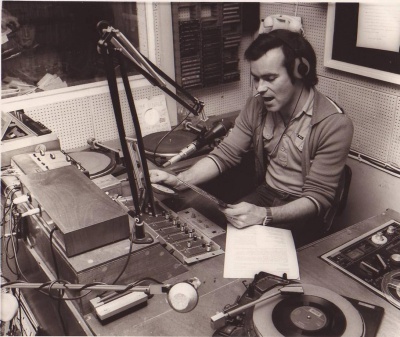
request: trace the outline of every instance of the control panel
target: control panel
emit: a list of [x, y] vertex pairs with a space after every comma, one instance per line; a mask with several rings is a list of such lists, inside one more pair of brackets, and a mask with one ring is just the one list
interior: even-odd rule
[[[145, 216], [144, 219], [146, 227], [146, 231], [163, 244], [170, 253], [183, 263], [189, 264], [219, 255], [224, 253], [223, 249], [212, 239], [219, 235], [226, 232], [213, 222], [193, 208], [189, 208], [176, 213], [160, 202], [157, 202], [157, 208], [161, 208], [161, 211], [157, 211], [157, 216]], [[122, 198], [115, 200], [128, 210], [133, 209], [131, 198]]]
[[396, 221], [392, 220], [371, 231], [321, 256], [321, 258], [360, 282], [372, 290], [385, 298], [398, 307], [400, 306], [400, 224]]
[[77, 168], [84, 173], [87, 173], [85, 168], [78, 162], [77, 162], [66, 153], [62, 150], [46, 151], [46, 148], [41, 145], [37, 145], [34, 153], [28, 153], [17, 155], [12, 157], [11, 162], [12, 166], [21, 169], [23, 173], [27, 174], [32, 173], [36, 173], [50, 170], [55, 169], [62, 167], [73, 165]]

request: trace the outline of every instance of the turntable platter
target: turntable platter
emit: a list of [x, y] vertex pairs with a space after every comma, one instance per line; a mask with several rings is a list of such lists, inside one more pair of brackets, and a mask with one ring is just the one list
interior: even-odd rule
[[[328, 289], [308, 284], [302, 284], [304, 291], [304, 295], [295, 295], [276, 297], [260, 303], [255, 306], [253, 316], [253, 322], [258, 335], [262, 336], [327, 336], [360, 337], [364, 335], [364, 323], [360, 314], [348, 300]], [[271, 291], [264, 294], [263, 297], [270, 295]]]
[[116, 165], [115, 161], [104, 153], [96, 152], [80, 151], [82, 152], [73, 152], [68, 154], [72, 159], [79, 163], [88, 171], [91, 178], [96, 178], [108, 174], [112, 172]]
[[[184, 146], [188, 145], [196, 139], [199, 135], [183, 130], [176, 130], [169, 134], [165, 131], [158, 132], [147, 135], [143, 137], [144, 147], [146, 154], [152, 155], [156, 149], [156, 155], [162, 157], [167, 158], [175, 156]], [[164, 135], [166, 137], [163, 139]]]

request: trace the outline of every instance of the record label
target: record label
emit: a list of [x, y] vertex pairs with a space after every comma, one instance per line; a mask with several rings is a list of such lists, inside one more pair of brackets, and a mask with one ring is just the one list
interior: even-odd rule
[[322, 329], [327, 324], [327, 318], [323, 311], [315, 307], [309, 306], [302, 306], [297, 308], [290, 313], [290, 319], [293, 324], [297, 327], [309, 331], [314, 331]]

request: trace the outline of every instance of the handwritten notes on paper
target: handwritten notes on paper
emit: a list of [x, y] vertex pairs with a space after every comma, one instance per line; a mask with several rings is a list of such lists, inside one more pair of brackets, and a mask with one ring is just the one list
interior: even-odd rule
[[253, 278], [256, 273], [263, 271], [281, 277], [286, 273], [288, 279], [299, 279], [299, 270], [296, 251], [291, 231], [277, 228], [262, 226], [252, 226], [242, 229], [238, 229], [228, 224], [227, 233], [225, 255], [224, 278]]
[[360, 47], [399, 52], [400, 42], [400, 6], [392, 4], [359, 4], [359, 12], [356, 47]]

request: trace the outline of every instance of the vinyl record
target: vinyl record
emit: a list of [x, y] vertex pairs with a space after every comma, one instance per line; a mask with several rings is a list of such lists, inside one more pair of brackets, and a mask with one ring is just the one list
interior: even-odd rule
[[382, 291], [386, 296], [387, 300], [397, 307], [400, 308], [400, 269], [389, 272], [383, 276], [381, 287]]
[[309, 295], [301, 295], [288, 297], [279, 302], [274, 308], [272, 314], [272, 320], [275, 326], [280, 333], [285, 336], [341, 336], [346, 328], [346, 318], [340, 309], [331, 302], [320, 297]]
[[[360, 337], [364, 336], [365, 327], [361, 315], [348, 300], [328, 289], [308, 284], [301, 284], [305, 295], [278, 295], [256, 305], [254, 309], [253, 320], [256, 332], [260, 336], [329, 336]], [[277, 289], [273, 289], [262, 296], [264, 297], [271, 295]]]
[[161, 184], [157, 183], [153, 183], [151, 184], [154, 192], [159, 194], [171, 196], [178, 196], [178, 194], [176, 190], [168, 186]]
[[89, 171], [90, 178], [95, 178], [103, 176], [111, 173], [114, 169], [116, 165], [115, 160], [111, 157], [103, 153], [92, 151], [82, 151], [80, 152], [72, 152], [68, 154], [71, 158], [82, 165], [85, 169]]
[[[167, 136], [161, 141], [161, 140], [168, 132], [164, 131], [150, 134], [143, 137], [143, 141], [144, 145], [145, 153], [149, 155], [153, 155], [154, 151], [157, 150], [156, 155], [162, 157], [167, 158], [172, 157], [178, 154], [182, 148], [188, 145], [196, 139], [198, 135], [184, 130], [177, 130], [172, 132]], [[156, 148], [159, 143], [158, 149]], [[159, 144], [160, 141], [162, 142]]]

